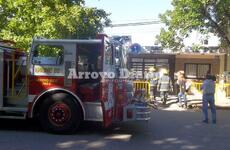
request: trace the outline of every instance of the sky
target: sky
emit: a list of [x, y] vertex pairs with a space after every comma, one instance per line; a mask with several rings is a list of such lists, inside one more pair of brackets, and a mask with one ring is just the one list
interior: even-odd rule
[[[171, 9], [172, 8], [171, 4], [171, 0], [85, 0], [86, 6], [93, 7], [98, 7], [96, 8], [104, 9], [106, 12], [111, 13], [110, 18], [112, 22], [112, 24], [129, 23], [136, 22], [143, 22], [150, 21], [159, 20], [159, 17], [158, 17], [160, 13], [164, 13], [167, 9]], [[148, 45], [153, 45], [155, 40], [155, 36], [160, 33], [160, 28], [163, 27], [163, 24], [151, 24], [153, 25], [131, 26], [121, 27], [105, 28], [104, 32], [110, 36], [113, 35], [131, 35], [132, 37], [132, 42], [147, 46]]]
[[[113, 24], [130, 23], [154, 21], [159, 21], [159, 14], [163, 13], [167, 10], [172, 9], [171, 0], [85, 0], [86, 6], [91, 7], [96, 7], [99, 9], [104, 9], [108, 13], [112, 13], [109, 17]], [[115, 27], [112, 28], [110, 27], [104, 29], [105, 33], [110, 36], [115, 35], [128, 35], [132, 36], [132, 42], [141, 44], [143, 46], [149, 46], [154, 45], [155, 40], [155, 36], [159, 34], [161, 29], [165, 25], [160, 23], [161, 24], [156, 24], [137, 26]], [[191, 40], [194, 42], [198, 42], [202, 36], [197, 33], [193, 33], [190, 39], [185, 40], [185, 45], [191, 45]], [[211, 40], [212, 45], [217, 45], [216, 41], [219, 41], [215, 38]]]

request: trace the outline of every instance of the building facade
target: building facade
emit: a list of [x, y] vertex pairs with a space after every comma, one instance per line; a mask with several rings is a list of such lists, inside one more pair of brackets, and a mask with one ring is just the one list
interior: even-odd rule
[[166, 54], [156, 54], [150, 53], [148, 54], [130, 54], [128, 58], [128, 68], [133, 70], [135, 71], [139, 71], [143, 72], [147, 71], [149, 67], [154, 66], [156, 69], [165, 68], [169, 70], [169, 74], [172, 79], [174, 79], [174, 74], [179, 71], [184, 71], [185, 73], [186, 78], [191, 79], [197, 80], [201, 80], [204, 79], [206, 74], [209, 73], [216, 75], [222, 75], [227, 69], [227, 55], [222, 53], [218, 54], [216, 53], [206, 54], [188, 53]]

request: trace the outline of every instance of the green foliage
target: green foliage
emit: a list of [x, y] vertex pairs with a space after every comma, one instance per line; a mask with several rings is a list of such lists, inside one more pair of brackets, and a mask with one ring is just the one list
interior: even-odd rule
[[35, 49], [35, 52], [34, 56], [37, 57], [57, 57], [63, 53], [64, 48], [62, 46], [46, 45], [37, 45]]
[[228, 46], [229, 48], [230, 44], [230, 1], [228, 0], [172, 0], [173, 10], [167, 10], [164, 14], [160, 15], [161, 21], [165, 23], [167, 28], [162, 30], [158, 38], [163, 43], [162, 45], [166, 47], [178, 47], [178, 42], [174, 42], [177, 38], [182, 39], [188, 36], [193, 30], [197, 30], [204, 34], [209, 32], [213, 33], [221, 38], [222, 45]]
[[166, 31], [166, 30], [162, 28], [160, 34], [160, 36], [156, 36], [157, 40], [161, 43], [162, 47], [172, 49], [174, 51], [176, 51], [182, 48], [183, 46], [183, 39], [181, 37], [177, 36], [176, 35], [176, 31], [174, 30]]
[[28, 50], [33, 37], [35, 36], [39, 37], [52, 38], [87, 38], [95, 36], [97, 33], [102, 31], [104, 26], [106, 26], [111, 22], [108, 18], [108, 14], [103, 10], [94, 8], [88, 8], [84, 6], [84, 0], [0, 0], [0, 39], [8, 39], [17, 42], [17, 47], [19, 47]]
[[200, 48], [201, 50], [201, 45], [198, 44], [194, 44], [193, 42], [192, 47], [192, 51], [195, 52], [199, 52]]

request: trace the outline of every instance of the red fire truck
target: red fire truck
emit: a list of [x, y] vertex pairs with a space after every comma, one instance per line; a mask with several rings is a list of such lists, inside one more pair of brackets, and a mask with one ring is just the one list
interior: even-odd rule
[[[98, 76], [94, 73], [94, 78], [91, 76], [87, 78], [81, 73], [104, 72], [112, 72], [116, 73], [118, 69], [116, 63], [119, 58], [117, 54], [123, 51], [118, 51], [105, 35], [99, 35], [97, 39], [84, 40], [50, 39], [33, 39], [32, 46], [29, 55], [0, 41], [0, 118], [20, 119], [35, 118], [39, 119], [42, 126], [46, 131], [57, 133], [71, 133], [77, 130], [81, 122], [86, 121], [101, 121], [104, 127], [108, 127], [113, 121], [146, 120], [150, 120], [150, 112], [148, 107], [142, 103], [137, 103], [133, 102], [133, 90], [131, 81], [120, 79], [118, 75], [112, 79], [108, 79], [103, 76]], [[70, 77], [70, 70], [77, 70], [72, 73], [79, 78]], [[79, 79], [80, 74], [85, 77]]]

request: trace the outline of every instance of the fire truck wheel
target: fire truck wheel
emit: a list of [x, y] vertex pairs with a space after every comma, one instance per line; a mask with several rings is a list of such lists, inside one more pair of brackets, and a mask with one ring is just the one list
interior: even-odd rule
[[73, 98], [69, 95], [65, 93], [56, 93], [51, 96], [44, 101], [40, 109], [40, 121], [42, 126], [46, 131], [59, 134], [70, 134], [75, 132], [78, 128], [81, 122], [82, 118], [82, 114], [81, 109], [79, 104], [75, 102]]

